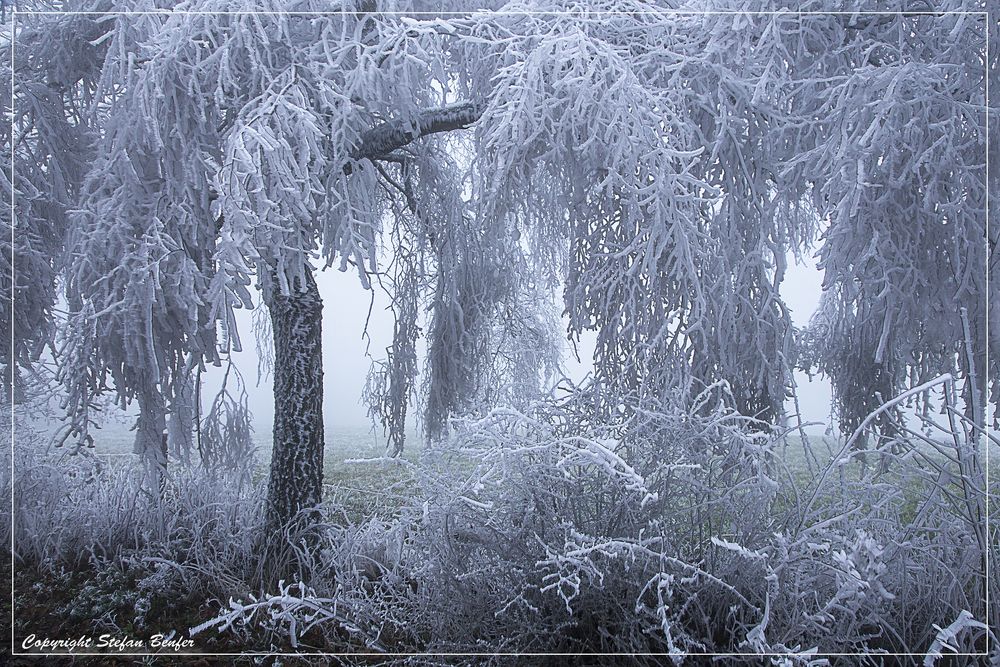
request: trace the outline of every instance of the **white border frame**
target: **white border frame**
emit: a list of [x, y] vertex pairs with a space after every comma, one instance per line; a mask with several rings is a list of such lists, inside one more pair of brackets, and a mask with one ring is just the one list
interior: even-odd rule
[[[326, 652], [243, 652], [239, 653], [175, 652], [18, 652], [14, 632], [15, 609], [14, 594], [15, 576], [14, 555], [14, 478], [15, 406], [11, 384], [11, 442], [10, 459], [11, 499], [11, 657], [86, 656], [113, 658], [117, 656], [186, 657], [233, 656], [348, 657], [456, 656], [605, 657], [617, 656], [679, 657], [796, 657], [787, 653], [748, 653], [684, 652], [679, 654], [663, 653], [546, 653], [533, 652], [469, 653], [447, 652], [440, 653]], [[762, 16], [767, 15], [796, 15], [801, 16], [828, 15], [850, 16], [867, 15], [914, 16], [976, 16], [985, 19], [985, 172], [986, 262], [985, 269], [986, 301], [986, 370], [990, 361], [989, 339], [990, 278], [989, 274], [990, 148], [990, 11], [736, 11], [665, 10], [657, 11], [596, 11], [592, 13], [609, 16], [632, 16], [641, 14]], [[179, 14], [233, 16], [254, 15], [285, 16], [309, 16], [342, 15], [345, 11], [187, 11], [179, 10], [137, 11], [17, 11], [16, 0], [1, 0], [11, 12], [11, 137], [14, 137], [15, 73], [15, 52], [18, 16], [47, 15], [119, 16], [168, 15]], [[985, 475], [986, 493], [985, 524], [987, 543], [990, 538], [990, 443], [987, 437], [985, 445]], [[571, 16], [581, 13], [570, 11], [523, 11], [497, 10], [490, 13], [500, 16], [519, 15]], [[878, 656], [893, 657], [922, 657], [921, 653], [817, 653], [814, 657]], [[441, 16], [464, 16], [477, 10], [463, 11], [418, 12], [384, 11], [379, 14], [410, 16], [428, 15]], [[10, 211], [11, 219], [11, 278], [16, 273], [14, 262], [16, 190], [12, 190]], [[985, 623], [990, 630], [990, 550], [986, 551]], [[941, 656], [986, 657], [990, 655], [990, 633], [986, 632], [986, 651], [977, 653], [946, 653]], [[13, 365], [15, 344], [14, 329], [11, 325], [9, 357]], [[986, 431], [990, 432], [991, 410], [988, 400], [984, 414]], [[14, 318], [14, 291], [12, 287], [10, 305], [12, 323]], [[14, 182], [14, 152], [11, 148], [11, 181]], [[984, 382], [989, 383], [988, 374], [984, 373]]]

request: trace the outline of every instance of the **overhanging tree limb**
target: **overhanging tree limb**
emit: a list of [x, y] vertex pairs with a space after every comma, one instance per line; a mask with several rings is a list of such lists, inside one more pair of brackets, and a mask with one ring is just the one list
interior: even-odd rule
[[[360, 146], [350, 153], [351, 161], [383, 159], [394, 151], [424, 136], [432, 134], [466, 128], [480, 118], [485, 105], [480, 102], [463, 102], [455, 104], [422, 110], [413, 118], [391, 120], [380, 124], [364, 133], [361, 138]], [[345, 173], [352, 173], [352, 162], [348, 162], [343, 168]]]

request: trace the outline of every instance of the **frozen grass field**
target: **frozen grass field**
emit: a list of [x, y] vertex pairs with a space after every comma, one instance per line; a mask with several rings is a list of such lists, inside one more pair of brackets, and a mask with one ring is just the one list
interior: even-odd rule
[[[412, 466], [426, 451], [417, 431], [408, 431], [406, 448], [399, 461], [385, 457], [386, 440], [379, 429], [357, 425], [327, 428], [324, 458], [324, 496], [348, 511], [347, 518], [353, 521], [393, 516], [416, 492], [415, 472]], [[797, 430], [776, 441], [773, 447], [775, 466], [774, 475], [779, 484], [787, 485], [791, 477], [804, 486], [840, 452], [844, 444], [844, 437], [828, 433], [821, 427], [812, 426], [801, 432]], [[134, 434], [123, 421], [116, 421], [100, 430], [100, 435], [92, 454], [114, 466], [135, 467], [140, 459], [132, 452]], [[253, 433], [256, 450], [254, 480], [266, 482], [271, 444], [270, 425], [262, 425]], [[938, 440], [939, 449], [918, 440], [907, 455], [909, 459], [925, 455], [942, 462], [954, 442]], [[993, 442], [989, 449], [990, 483], [994, 488], [1000, 486], [1000, 446]], [[855, 458], [842, 470], [847, 477], [856, 479], [865, 467], [860, 458]], [[57, 461], [67, 455], [66, 449], [49, 448], [48, 460]], [[461, 457], [450, 456], [451, 465], [462, 467]], [[985, 444], [981, 455], [984, 465], [987, 460]], [[871, 455], [868, 460], [875, 461], [877, 466], [878, 455]], [[911, 490], [907, 495], [917, 497]]]
[[[355, 424], [354, 426], [327, 427], [324, 455], [324, 483], [366, 495], [378, 493], [379, 489], [368, 484], [372, 476], [394, 470], [401, 471], [405, 466], [385, 459], [386, 440], [379, 429]], [[793, 474], [800, 475], [827, 464], [843, 447], [844, 437], [825, 432], [822, 427], [812, 426], [802, 432], [795, 430], [776, 442], [774, 448], [775, 456], [783, 462]], [[96, 446], [90, 452], [108, 462], [135, 463], [138, 459], [133, 450], [134, 435], [125, 422], [111, 422], [99, 431]], [[271, 446], [270, 425], [264, 424], [254, 430], [257, 477], [266, 477]], [[419, 433], [411, 430], [407, 432], [407, 444], [402, 458], [406, 461], [415, 461], [424, 449]], [[911, 446], [915, 451], [938, 459], [942, 458], [941, 452], [925, 442], [918, 441]], [[989, 448], [990, 471], [1000, 469], [1000, 446], [993, 442]], [[47, 455], [55, 459], [67, 455], [67, 450], [49, 447]], [[938, 439], [938, 444], [944, 451], [955, 446], [952, 442]], [[981, 456], [985, 464], [987, 446], [984, 444]], [[1000, 484], [1000, 477], [994, 476], [992, 480]], [[41, 427], [40, 432], [50, 432]]]

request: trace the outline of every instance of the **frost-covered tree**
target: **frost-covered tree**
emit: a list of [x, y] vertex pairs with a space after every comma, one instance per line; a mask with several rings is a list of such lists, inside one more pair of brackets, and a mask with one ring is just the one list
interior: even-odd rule
[[[79, 410], [110, 378], [121, 401], [139, 401], [142, 449], [153, 453], [168, 414], [180, 414], [193, 370], [240, 344], [233, 309], [265, 304], [272, 320], [276, 411], [269, 508], [277, 524], [320, 500], [323, 445], [320, 303], [313, 263], [355, 269], [366, 289], [375, 275], [390, 289], [397, 321], [388, 359], [373, 375], [368, 394], [397, 451], [416, 384], [420, 307], [427, 308], [427, 366], [420, 394], [426, 430], [436, 438], [451, 418], [531, 393], [499, 387], [496, 378], [513, 372], [533, 386], [552, 349], [544, 295], [560, 284], [571, 338], [595, 330], [594, 411], [603, 416], [671, 402], [685, 406], [705, 387], [724, 380], [734, 407], [765, 425], [779, 421], [795, 355], [790, 319], [779, 294], [786, 254], [809, 245], [820, 218], [827, 226], [823, 257], [829, 288], [822, 315], [837, 328], [817, 352], [818, 366], [833, 377], [845, 424], [868, 411], [875, 390], [893, 393], [907, 370], [960, 357], [972, 406], [985, 400], [977, 384], [985, 294], [974, 271], [985, 247], [947, 239], [983, 238], [980, 117], [985, 117], [974, 66], [986, 62], [978, 41], [985, 26], [972, 15], [937, 17], [749, 13], [749, 3], [699, 3], [683, 9], [726, 11], [697, 15], [643, 3], [507, 3], [501, 12], [434, 13], [418, 3], [348, 2], [333, 6], [273, 0], [248, 7], [232, 0], [199, 0], [182, 5], [185, 12], [117, 16], [99, 22], [106, 51], [94, 116], [100, 123], [99, 147], [77, 206], [64, 377]], [[843, 352], [862, 349], [864, 364], [846, 363]], [[934, 309], [950, 303], [962, 306], [936, 321]], [[932, 260], [939, 252], [951, 258], [948, 269]]]
[[[471, 121], [468, 107], [448, 106], [444, 86], [433, 86], [423, 60], [402, 58], [384, 69], [387, 45], [375, 19], [351, 5], [339, 12], [305, 3], [256, 7], [253, 14], [232, 3], [206, 2], [196, 8], [206, 13], [117, 15], [109, 24], [100, 115], [103, 121], [102, 156], [89, 171], [74, 246], [79, 261], [69, 276], [68, 364], [63, 373], [72, 394], [83, 398], [101, 390], [109, 373], [120, 400], [140, 402], [139, 449], [155, 454], [170, 406], [180, 400], [192, 370], [206, 359], [218, 360], [217, 324], [223, 328], [222, 350], [239, 347], [233, 309], [254, 305], [248, 288], [255, 279], [272, 317], [276, 413], [269, 508], [277, 524], [320, 500], [323, 441], [320, 351], [321, 307], [310, 264], [317, 245], [327, 264], [355, 262], [365, 281], [386, 199], [378, 197], [373, 161], [425, 134], [460, 127]], [[406, 44], [406, 33], [395, 18], [391, 38]], [[323, 12], [319, 17], [278, 13], [289, 9]]]
[[[0, 300], [3, 304], [1, 329], [4, 340], [13, 341], [0, 351], [0, 362], [4, 367], [5, 387], [12, 387], [17, 398], [23, 394], [26, 383], [21, 373], [34, 374], [40, 355], [54, 344], [53, 311], [57, 301], [57, 277], [64, 264], [64, 239], [69, 227], [69, 212], [75, 205], [82, 179], [93, 152], [93, 130], [87, 110], [93, 100], [100, 71], [97, 55], [101, 49], [90, 42], [102, 34], [93, 21], [71, 15], [43, 21], [25, 21], [4, 26], [0, 37], [4, 52], [0, 96], [5, 122], [0, 125], [0, 143], [3, 147], [0, 246]], [[16, 51], [13, 74], [10, 60]]]
[[[969, 418], [983, 428], [989, 383], [1000, 377], [995, 351], [987, 368], [986, 346], [997, 349], [996, 327], [987, 342], [987, 270], [996, 273], [997, 254], [987, 241], [985, 160], [987, 113], [996, 123], [996, 110], [986, 110], [986, 75], [996, 79], [996, 57], [986, 53], [986, 30], [998, 37], [997, 28], [971, 12], [939, 15], [914, 14], [816, 17], [797, 40], [795, 88], [789, 102], [793, 114], [783, 135], [798, 145], [798, 154], [788, 158], [786, 168], [795, 181], [812, 184], [811, 201], [826, 224], [819, 256], [824, 275], [824, 298], [809, 331], [814, 364], [832, 380], [837, 411], [843, 429], [853, 431], [873, 409], [908, 387], [916, 386], [943, 372], [954, 371], [964, 382], [963, 396]], [[937, 8], [957, 12], [982, 11], [982, 3], [956, 1]], [[891, 437], [896, 418], [890, 412], [880, 416], [880, 430]], [[996, 301], [996, 281], [990, 286]]]
[[[758, 101], [753, 89], [764, 87], [770, 96], [769, 67], [780, 65], [780, 53], [758, 52], [754, 37], [743, 38], [741, 58], [734, 58], [734, 33], [710, 17], [683, 18], [645, 5], [633, 16], [607, 16], [615, 7], [594, 4], [568, 15], [557, 5], [508, 6], [513, 15], [478, 15], [432, 24], [435, 35], [446, 34], [456, 43], [454, 63], [468, 99], [482, 98], [482, 111], [471, 140], [471, 220], [489, 220], [486, 229], [456, 218], [454, 227], [474, 239], [440, 274], [455, 281], [454, 295], [435, 304], [429, 343], [430, 371], [427, 417], [431, 425], [466, 407], [449, 395], [469, 397], [477, 374], [476, 328], [482, 321], [482, 309], [503, 298], [510, 280], [495, 268], [504, 266], [505, 235], [528, 253], [528, 264], [505, 263], [521, 274], [566, 285], [565, 302], [573, 335], [592, 328], [598, 332], [597, 377], [601, 409], [616, 410], [626, 395], [628, 404], [678, 395], [682, 403], [691, 377], [707, 384], [729, 376], [739, 408], [768, 422], [778, 416], [789, 382], [791, 325], [777, 292], [785, 252], [809, 234], [809, 217], [788, 215], [796, 207], [772, 205], [777, 159], [769, 154], [766, 131], [732, 119], [735, 106], [759, 124], [780, 124], [769, 98]], [[488, 248], [487, 264], [474, 264], [482, 247]], [[731, 254], [720, 264], [720, 252]]]

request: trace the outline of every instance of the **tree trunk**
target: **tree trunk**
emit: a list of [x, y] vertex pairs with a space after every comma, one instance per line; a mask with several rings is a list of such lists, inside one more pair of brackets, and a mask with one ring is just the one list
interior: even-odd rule
[[272, 324], [274, 348], [274, 383], [275, 411], [273, 433], [273, 445], [267, 501], [267, 516], [268, 536], [279, 530], [300, 511], [318, 505], [322, 497], [322, 482], [324, 439], [322, 407], [323, 401], [321, 338], [322, 303], [312, 272], [307, 267], [304, 286], [297, 280], [290, 295], [282, 295], [276, 291], [268, 300]]
[[139, 455], [152, 491], [161, 495], [164, 491], [167, 462], [166, 433], [166, 413], [163, 398], [156, 383], [146, 380], [138, 396], [140, 411], [136, 426], [136, 434], [134, 444], [134, 452]]
[[166, 425], [168, 435], [169, 451], [186, 465], [190, 464], [190, 455], [194, 445], [194, 433], [197, 427], [195, 423], [196, 417], [195, 400], [198, 392], [195, 384], [198, 379], [193, 371], [185, 376], [176, 378], [171, 389], [172, 395]]

